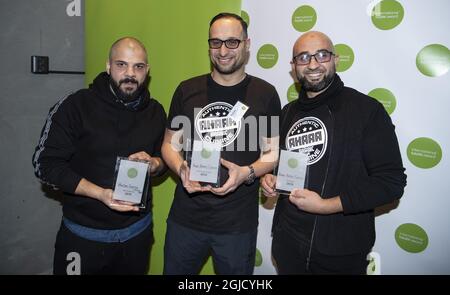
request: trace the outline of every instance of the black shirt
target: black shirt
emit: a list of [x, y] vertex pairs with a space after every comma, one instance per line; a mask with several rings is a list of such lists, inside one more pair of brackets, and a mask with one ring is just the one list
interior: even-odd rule
[[[305, 182], [305, 188], [315, 192], [322, 196], [327, 174], [330, 144], [333, 137], [333, 122], [332, 115], [327, 105], [322, 105], [310, 110], [302, 109], [298, 102], [291, 105], [285, 106], [282, 112], [282, 120], [280, 144], [281, 149], [305, 152], [308, 156], [308, 164]], [[315, 215], [301, 210], [291, 203], [286, 195], [281, 195], [277, 205], [280, 209], [284, 209], [284, 213], [281, 218], [280, 222], [285, 226], [295, 228], [295, 232], [302, 236], [302, 240], [310, 239], [312, 234], [314, 223]]]
[[[276, 132], [270, 132], [270, 123], [263, 127], [263, 118], [270, 122], [270, 116], [278, 117], [280, 112], [280, 103], [278, 95], [274, 87], [261, 79], [247, 75], [245, 79], [236, 85], [227, 87], [218, 84], [207, 74], [182, 82], [175, 91], [169, 113], [168, 128], [174, 130], [182, 128], [190, 129], [187, 134], [190, 134], [191, 138], [212, 141], [218, 141], [222, 143], [221, 157], [240, 166], [250, 165], [260, 157], [259, 137], [277, 136]], [[242, 185], [233, 192], [225, 196], [219, 196], [209, 193], [188, 194], [179, 180], [176, 188], [174, 201], [168, 218], [179, 223], [202, 231], [218, 233], [247, 232], [256, 228], [258, 216], [258, 182], [256, 181], [251, 185]], [[225, 118], [230, 110], [238, 100], [249, 106], [243, 120], [235, 125], [223, 126], [215, 130], [203, 129], [198, 123], [199, 119], [211, 117]], [[189, 125], [171, 126], [175, 118], [180, 115], [188, 117]], [[228, 179], [228, 171], [222, 166], [221, 171], [221, 185]], [[252, 122], [245, 125], [244, 122]], [[256, 126], [256, 130], [250, 126]]]

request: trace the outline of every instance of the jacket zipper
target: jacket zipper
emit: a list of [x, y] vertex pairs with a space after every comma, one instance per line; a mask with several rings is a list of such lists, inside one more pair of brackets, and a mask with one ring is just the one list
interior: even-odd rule
[[[321, 189], [321, 197], [324, 195], [326, 183], [327, 182], [328, 174], [329, 167], [332, 154], [332, 146], [333, 142], [334, 130], [333, 129], [333, 136], [330, 138], [329, 143], [330, 148], [329, 149], [329, 153], [327, 162], [327, 166], [325, 174], [325, 178]], [[313, 229], [311, 236], [307, 259], [306, 264], [306, 269], [307, 273], [309, 271], [311, 256], [313, 244], [315, 233], [318, 216], [316, 215], [314, 220]], [[328, 113], [329, 111], [331, 121], [331, 125], [334, 129], [334, 118], [332, 113], [331, 110], [327, 104]]]

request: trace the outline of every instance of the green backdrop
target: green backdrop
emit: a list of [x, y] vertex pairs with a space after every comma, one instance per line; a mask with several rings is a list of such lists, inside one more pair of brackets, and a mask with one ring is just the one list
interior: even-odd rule
[[[90, 84], [99, 72], [104, 71], [110, 45], [116, 40], [124, 36], [132, 36], [137, 38], [145, 44], [149, 57], [151, 79], [150, 88], [152, 96], [160, 102], [168, 112], [172, 95], [179, 82], [188, 78], [208, 72], [210, 68], [207, 43], [209, 22], [212, 17], [218, 13], [224, 11], [240, 14], [241, 8], [241, 0], [196, 0], [190, 1], [180, 0], [85, 0], [85, 51], [86, 85]], [[153, 188], [154, 196], [153, 200], [154, 228], [155, 242], [152, 248], [150, 270], [150, 274], [161, 274], [163, 267], [163, 249], [167, 215], [172, 201], [175, 185], [173, 179], [169, 177], [163, 181], [159, 181]], [[213, 274], [211, 261], [208, 261], [201, 273], [206, 274]], [[150, 133], [153, 126], [149, 126]]]

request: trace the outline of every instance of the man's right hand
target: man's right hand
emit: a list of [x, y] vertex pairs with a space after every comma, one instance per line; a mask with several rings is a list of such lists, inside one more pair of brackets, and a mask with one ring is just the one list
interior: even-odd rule
[[100, 201], [101, 201], [112, 210], [123, 212], [132, 211], [137, 211], [140, 209], [132, 204], [133, 203], [123, 201], [115, 200], [113, 198], [113, 191], [110, 189], [103, 189], [100, 196]]
[[99, 186], [91, 182], [84, 178], [82, 178], [77, 186], [76, 191], [75, 189], [75, 194], [83, 196], [92, 198], [102, 202], [108, 207], [113, 210], [124, 212], [127, 211], [137, 211], [140, 209], [137, 207], [132, 205], [132, 203], [122, 201], [114, 200], [113, 197], [113, 191], [110, 189], [106, 189]]
[[276, 178], [277, 177], [271, 174], [266, 174], [260, 179], [260, 183], [264, 194], [266, 197], [277, 197], [278, 195], [275, 191]]
[[199, 182], [189, 180], [190, 170], [186, 161], [183, 161], [183, 162], [180, 167], [178, 173], [184, 187], [189, 193], [201, 192], [210, 191], [211, 187], [209, 186], [201, 186]]

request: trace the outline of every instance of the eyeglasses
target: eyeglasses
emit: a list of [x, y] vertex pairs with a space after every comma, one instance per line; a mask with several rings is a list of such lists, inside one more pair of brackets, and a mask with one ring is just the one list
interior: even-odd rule
[[297, 65], [308, 65], [310, 62], [313, 56], [318, 63], [323, 63], [328, 62], [331, 60], [331, 56], [335, 55], [334, 53], [327, 50], [320, 50], [315, 53], [316, 54], [302, 53], [298, 54], [298, 55], [293, 57], [293, 62]]
[[225, 43], [225, 46], [229, 49], [234, 49], [238, 48], [241, 42], [246, 40], [242, 40], [231, 38], [232, 39], [223, 40], [215, 38], [211, 38], [213, 39], [208, 39], [209, 48], [212, 49], [217, 49], [221, 48], [223, 43]]

